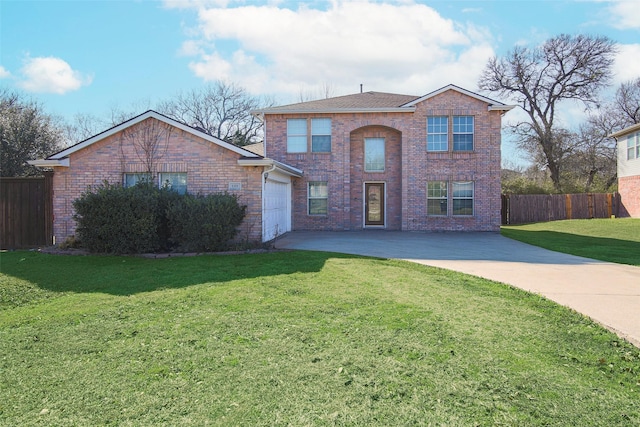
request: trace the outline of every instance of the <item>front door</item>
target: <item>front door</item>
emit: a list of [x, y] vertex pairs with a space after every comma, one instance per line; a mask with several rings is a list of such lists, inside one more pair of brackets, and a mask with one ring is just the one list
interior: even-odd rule
[[385, 183], [365, 183], [365, 226], [384, 226], [385, 210]]

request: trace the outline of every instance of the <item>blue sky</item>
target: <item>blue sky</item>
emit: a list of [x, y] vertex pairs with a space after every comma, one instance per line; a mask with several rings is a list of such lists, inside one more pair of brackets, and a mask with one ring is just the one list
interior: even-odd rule
[[145, 109], [182, 91], [194, 89], [217, 79], [238, 84], [256, 95], [272, 96], [280, 104], [321, 97], [328, 91], [333, 96], [358, 92], [361, 83], [365, 90], [422, 95], [450, 83], [476, 91], [478, 76], [491, 56], [503, 54], [518, 44], [536, 45], [559, 33], [607, 35], [619, 44], [620, 53], [614, 67], [616, 84], [640, 76], [640, 7], [637, 1], [515, 1], [410, 1], [284, 1], [182, 0], [150, 1], [103, 0], [63, 1], [0, 0], [0, 87], [21, 90], [44, 104], [46, 111], [70, 121], [77, 112], [105, 117], [113, 107], [125, 110]]

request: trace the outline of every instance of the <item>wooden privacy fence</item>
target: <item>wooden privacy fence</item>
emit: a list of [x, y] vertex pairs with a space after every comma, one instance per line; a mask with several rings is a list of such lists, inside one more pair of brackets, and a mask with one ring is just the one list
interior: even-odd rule
[[52, 198], [52, 174], [40, 178], [0, 178], [0, 249], [18, 249], [31, 248], [51, 244], [53, 219]]
[[619, 199], [619, 193], [584, 193], [582, 194], [554, 194], [502, 195], [502, 224], [518, 224], [570, 219], [609, 218], [613, 215], [618, 215]]

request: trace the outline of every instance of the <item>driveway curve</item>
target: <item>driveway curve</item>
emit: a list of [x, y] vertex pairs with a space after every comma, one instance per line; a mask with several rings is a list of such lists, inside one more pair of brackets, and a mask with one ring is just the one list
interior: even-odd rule
[[636, 346], [640, 347], [640, 267], [611, 263], [555, 252], [506, 238], [497, 233], [483, 232], [461, 232], [429, 233], [368, 230], [353, 232], [291, 232], [279, 238], [275, 244], [276, 248], [335, 252], [384, 258], [399, 259], [461, 272], [508, 284], [524, 290], [542, 295], [547, 298], [586, 315]]

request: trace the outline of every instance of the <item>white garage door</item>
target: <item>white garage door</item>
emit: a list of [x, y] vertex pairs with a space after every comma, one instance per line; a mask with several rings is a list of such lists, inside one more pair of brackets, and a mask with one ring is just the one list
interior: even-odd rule
[[263, 204], [263, 241], [269, 241], [291, 230], [290, 191], [290, 179], [287, 177], [280, 180], [275, 180], [270, 177], [265, 184]]

